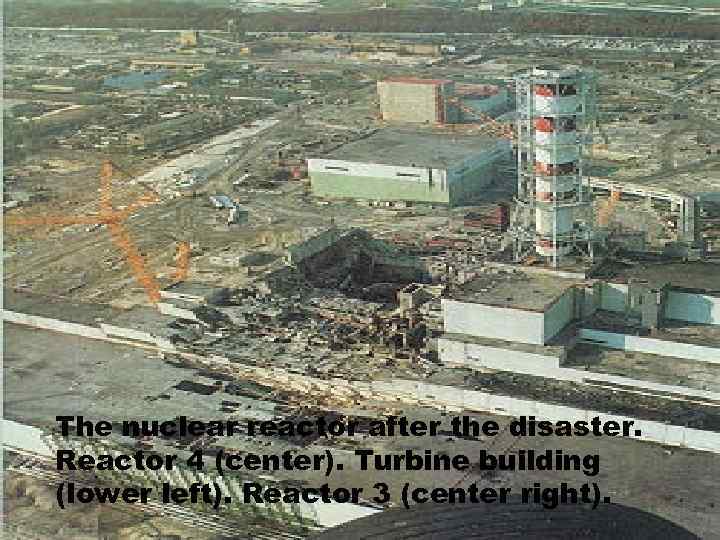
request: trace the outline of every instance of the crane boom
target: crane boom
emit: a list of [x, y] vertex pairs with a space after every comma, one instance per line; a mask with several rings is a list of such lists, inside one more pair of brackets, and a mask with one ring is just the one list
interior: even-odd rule
[[[100, 174], [100, 191], [99, 198], [100, 212], [96, 214], [76, 216], [49, 215], [34, 217], [28, 217], [10, 216], [5, 218], [5, 225], [43, 226], [84, 224], [97, 225], [107, 225], [113, 242], [122, 252], [135, 277], [145, 290], [151, 303], [156, 304], [160, 299], [160, 286], [154, 274], [147, 269], [144, 258], [134, 242], [125, 226], [124, 222], [133, 212], [142, 207], [157, 201], [158, 197], [153, 194], [142, 196], [122, 210], [115, 210], [112, 205], [112, 182], [115, 169], [111, 161], [107, 160], [102, 163]], [[189, 245], [184, 256], [185, 266], [189, 263]], [[182, 276], [187, 276], [187, 267], [182, 272]]]
[[176, 259], [176, 270], [174, 278], [176, 282], [178, 282], [186, 280], [188, 275], [191, 250], [191, 245], [187, 242], [182, 242], [178, 245]]
[[144, 258], [133, 241], [124, 225], [120, 223], [109, 223], [108, 226], [113, 241], [122, 251], [138, 282], [142, 285], [146, 292], [151, 303], [156, 304], [160, 299], [160, 287], [154, 275], [147, 270]]

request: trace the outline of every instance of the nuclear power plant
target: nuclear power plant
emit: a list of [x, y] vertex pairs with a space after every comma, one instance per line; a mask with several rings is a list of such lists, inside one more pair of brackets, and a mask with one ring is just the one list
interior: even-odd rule
[[[649, 536], [681, 530], [644, 512], [671, 519], [695, 537], [719, 540], [720, 452], [720, 48], [713, 8], [641, 3], [556, 2], [342, 2], [255, 0], [220, 7], [106, 3], [95, 9], [16, 2], [5, 35], [3, 378], [4, 522], [10, 539], [297, 540], [335, 535], [397, 537], [497, 535], [509, 528], [541, 536], [551, 529], [575, 534], [578, 523], [600, 534], [633, 522]], [[218, 503], [91, 504], [56, 510], [57, 485], [72, 481], [75, 496], [113, 488], [194, 493], [212, 483]], [[112, 425], [181, 425], [184, 421], [237, 426], [232, 434], [149, 429], [89, 437], [58, 431], [58, 415]], [[71, 450], [91, 464], [119, 455], [179, 456], [174, 470], [58, 470], [59, 450]], [[591, 507], [490, 501], [492, 492], [552, 498], [582, 486], [612, 499]], [[517, 436], [523, 418], [532, 426], [618, 425], [617, 434]], [[439, 428], [432, 434], [377, 433], [373, 425], [414, 425], [413, 420]], [[500, 467], [530, 456], [563, 456], [563, 467]], [[318, 421], [330, 427], [352, 422], [353, 430], [304, 433], [286, 428]], [[457, 425], [498, 425], [497, 433], [456, 433]], [[408, 513], [402, 491], [417, 495]], [[425, 455], [422, 472], [406, 466]], [[442, 510], [424, 503], [444, 498]], [[200, 453], [206, 467], [192, 466]]]

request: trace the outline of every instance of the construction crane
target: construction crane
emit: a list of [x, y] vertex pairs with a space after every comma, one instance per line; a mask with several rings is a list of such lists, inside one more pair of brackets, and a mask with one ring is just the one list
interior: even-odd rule
[[610, 198], [606, 200], [602, 208], [599, 209], [597, 219], [598, 226], [604, 227], [608, 226], [611, 218], [615, 211], [617, 203], [620, 201], [621, 191], [613, 188], [611, 191]]
[[186, 241], [182, 241], [178, 245], [176, 257], [176, 268], [174, 276], [174, 282], [181, 282], [186, 280], [188, 276], [191, 252], [191, 247], [190, 243]]
[[[48, 215], [35, 217], [7, 216], [4, 223], [9, 226], [42, 226], [86, 224], [107, 226], [113, 243], [121, 250], [136, 279], [144, 289], [151, 303], [156, 304], [160, 299], [160, 286], [154, 273], [148, 269], [144, 258], [137, 247], [125, 225], [127, 218], [140, 208], [158, 201], [156, 194], [146, 194], [120, 211], [113, 208], [113, 177], [116, 169], [120, 170], [107, 159], [101, 166], [100, 181], [99, 211], [97, 214], [76, 216]], [[187, 278], [190, 256], [190, 245], [182, 241], [178, 246], [178, 252], [176, 257], [177, 265], [174, 278], [177, 282]]]

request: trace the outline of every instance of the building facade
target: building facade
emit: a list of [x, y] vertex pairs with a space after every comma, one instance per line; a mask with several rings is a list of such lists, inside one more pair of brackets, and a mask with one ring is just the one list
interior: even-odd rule
[[[401, 148], [392, 156], [377, 156], [369, 155], [352, 159], [341, 159], [342, 153], [335, 159], [308, 159], [308, 173], [311, 181], [312, 191], [315, 196], [332, 199], [355, 199], [436, 203], [454, 206], [466, 204], [473, 200], [482, 198], [484, 189], [500, 176], [503, 163], [508, 163], [511, 158], [511, 146], [508, 141], [493, 139], [465, 155], [442, 161], [433, 159], [432, 155], [422, 156], [404, 152]], [[372, 157], [379, 158], [383, 163], [375, 162]], [[423, 145], [419, 143], [415, 150], [421, 150]]]
[[383, 121], [403, 123], [436, 124], [454, 123], [458, 121], [458, 111], [451, 101], [455, 93], [454, 81], [437, 79], [392, 78], [377, 83], [381, 117]]

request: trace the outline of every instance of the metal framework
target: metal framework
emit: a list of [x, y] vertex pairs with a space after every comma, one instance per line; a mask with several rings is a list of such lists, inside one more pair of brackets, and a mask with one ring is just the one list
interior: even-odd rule
[[582, 70], [575, 66], [538, 67], [516, 76], [518, 181], [516, 203], [510, 229], [514, 239], [514, 256], [517, 263], [527, 258], [533, 251], [557, 268], [564, 257], [574, 251], [581, 250], [592, 259], [594, 237], [591, 198], [591, 192], [583, 178], [583, 156], [585, 148], [592, 140], [592, 132], [596, 117], [596, 78], [594, 73]]

